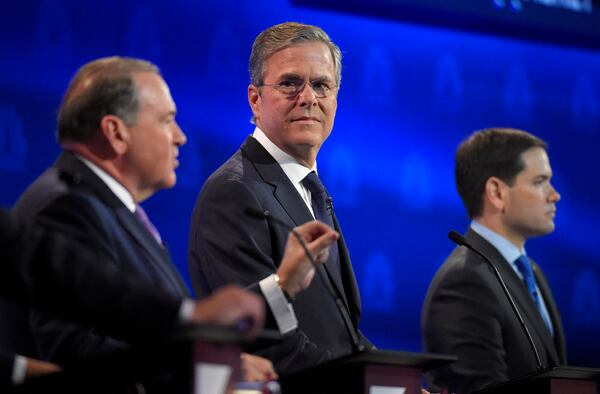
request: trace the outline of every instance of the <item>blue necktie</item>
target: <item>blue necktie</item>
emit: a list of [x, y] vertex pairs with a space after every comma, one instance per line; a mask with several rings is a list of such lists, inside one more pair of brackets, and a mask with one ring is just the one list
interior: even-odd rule
[[523, 277], [523, 280], [541, 316], [551, 335], [553, 335], [553, 329], [552, 324], [549, 317], [545, 311], [542, 305], [542, 301], [538, 292], [534, 275], [532, 267], [530, 262], [526, 255], [521, 255], [515, 262], [516, 265]]

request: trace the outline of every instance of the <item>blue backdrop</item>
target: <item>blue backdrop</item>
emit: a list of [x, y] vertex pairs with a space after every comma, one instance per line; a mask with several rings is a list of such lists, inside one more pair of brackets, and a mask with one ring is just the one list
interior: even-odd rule
[[396, 20], [302, 7], [285, 0], [256, 2], [222, 1], [141, 1], [24, 0], [3, 3], [0, 18], [0, 204], [11, 206], [29, 183], [54, 160], [59, 151], [54, 139], [56, 109], [69, 80], [77, 68], [93, 58], [117, 54], [147, 58], [161, 67], [179, 107], [178, 119], [189, 140], [181, 152], [178, 185], [151, 198], [144, 205], [164, 236], [183, 275], [187, 277], [186, 253], [190, 215], [197, 193], [207, 176], [234, 152], [254, 127], [249, 123], [251, 112], [246, 101], [247, 61], [253, 39], [264, 28], [289, 19], [322, 26], [344, 51], [343, 79], [335, 128], [319, 155], [318, 166], [330, 190], [350, 248], [361, 291], [365, 313], [361, 327], [378, 347], [420, 351], [419, 312], [430, 279], [454, 246], [445, 238], [449, 229], [464, 230], [469, 223], [453, 184], [453, 156], [456, 145], [475, 129], [499, 125], [526, 129], [549, 141], [556, 188], [562, 193], [556, 220], [557, 230], [551, 235], [528, 242], [527, 249], [545, 268], [564, 319], [571, 365], [600, 366], [600, 250], [597, 246], [600, 239], [600, 184], [595, 177], [600, 165], [600, 51], [401, 22]]

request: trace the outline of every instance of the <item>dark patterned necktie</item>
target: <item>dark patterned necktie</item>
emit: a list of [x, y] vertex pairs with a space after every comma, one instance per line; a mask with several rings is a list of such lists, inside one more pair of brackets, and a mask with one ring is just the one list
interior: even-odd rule
[[[333, 215], [333, 209], [331, 200], [323, 184], [316, 173], [312, 170], [301, 182], [311, 193], [311, 204], [315, 218], [316, 219], [334, 228]], [[340, 267], [338, 244], [336, 243], [332, 244], [329, 250], [329, 257], [327, 263], [326, 263], [331, 275], [335, 275], [340, 284], [342, 283]], [[345, 299], [345, 293], [343, 288], [340, 288], [342, 297]]]
[[162, 239], [156, 227], [152, 223], [147, 215], [141, 206], [137, 204], [134, 214], [138, 219], [150, 233], [152, 235], [159, 245], [162, 245]]
[[552, 335], [553, 333], [553, 328], [548, 315], [544, 311], [541, 298], [537, 290], [536, 282], [531, 263], [530, 262], [526, 255], [521, 255], [515, 262], [516, 265], [523, 277], [523, 280], [546, 326]]
[[332, 216], [332, 208], [328, 209], [328, 201], [329, 197], [324, 186], [316, 173], [312, 170], [301, 182], [311, 193], [311, 204], [315, 218], [327, 224], [333, 228], [334, 226]]

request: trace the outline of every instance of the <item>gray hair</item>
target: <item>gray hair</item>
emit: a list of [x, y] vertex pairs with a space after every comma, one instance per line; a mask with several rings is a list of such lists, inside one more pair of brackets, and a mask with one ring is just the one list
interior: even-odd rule
[[120, 117], [126, 124], [130, 125], [135, 123], [139, 106], [137, 90], [133, 75], [137, 73], [149, 72], [161, 75], [157, 66], [145, 60], [115, 56], [95, 60], [86, 64], [80, 68], [71, 81], [60, 106], [57, 118], [57, 138], [60, 144], [67, 141], [86, 142], [96, 135], [102, 118], [107, 115], [114, 115]]
[[339, 87], [341, 80], [341, 66], [342, 55], [339, 48], [322, 29], [316, 26], [292, 22], [286, 22], [271, 27], [265, 30], [258, 35], [253, 44], [249, 62], [249, 70], [251, 83], [256, 86], [260, 86], [263, 82], [267, 59], [275, 53], [287, 47], [303, 43], [318, 42], [322, 42], [330, 49], [334, 64], [334, 69], [336, 77], [336, 83]]

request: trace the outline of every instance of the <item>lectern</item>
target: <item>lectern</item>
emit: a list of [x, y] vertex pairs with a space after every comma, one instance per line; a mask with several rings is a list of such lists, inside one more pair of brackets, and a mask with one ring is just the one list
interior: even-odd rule
[[46, 394], [50, 393], [73, 394], [100, 394], [142, 391], [149, 387], [151, 392], [164, 392], [182, 394], [221, 394], [231, 391], [241, 376], [240, 365], [240, 353], [244, 341], [243, 334], [233, 329], [207, 325], [186, 327], [167, 341], [157, 341], [123, 351], [69, 368], [64, 371], [32, 380], [9, 391], [10, 394]]
[[283, 394], [298, 394], [302, 393], [321, 394], [341, 393], [348, 394], [420, 394], [422, 385], [422, 375], [424, 371], [456, 360], [457, 357], [433, 354], [378, 350], [361, 352], [330, 361], [297, 373], [282, 377], [281, 382]]
[[550, 394], [598, 394], [600, 388], [598, 384], [600, 381], [600, 369], [577, 367], [552, 367], [526, 375], [525, 376], [478, 391], [478, 393], [485, 394], [502, 394], [506, 393], [517, 394], [523, 393]]
[[232, 391], [236, 382], [241, 381], [241, 363], [240, 358], [242, 337], [239, 332], [221, 327], [205, 326], [194, 326], [180, 334], [179, 339], [190, 343], [189, 356], [191, 364], [190, 394], [220, 394]]

